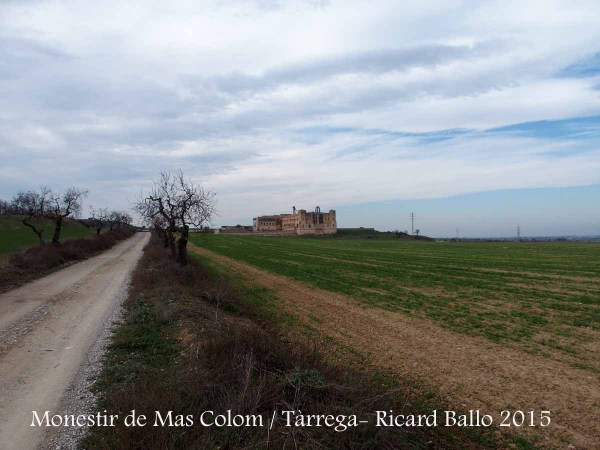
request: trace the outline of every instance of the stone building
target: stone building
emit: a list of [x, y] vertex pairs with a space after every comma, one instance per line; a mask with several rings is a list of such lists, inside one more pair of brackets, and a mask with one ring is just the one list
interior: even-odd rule
[[270, 215], [268, 216], [262, 216], [253, 219], [253, 231], [260, 231], [264, 232], [273, 231], [282, 231], [282, 220], [280, 215]]
[[311, 234], [321, 235], [322, 234], [333, 234], [337, 233], [336, 213], [334, 209], [326, 213], [322, 213], [318, 205], [313, 213], [302, 209], [298, 210], [294, 207], [292, 214], [285, 214], [264, 216], [260, 216], [253, 219], [253, 232], [275, 232], [283, 234], [296, 234], [300, 235]]

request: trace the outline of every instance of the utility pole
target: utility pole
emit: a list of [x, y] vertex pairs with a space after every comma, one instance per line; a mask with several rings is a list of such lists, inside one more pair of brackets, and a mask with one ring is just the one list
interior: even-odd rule
[[459, 237], [459, 230], [457, 227], [456, 232], [456, 238], [458, 241]]
[[517, 238], [519, 242], [521, 239], [521, 232], [520, 225], [518, 225], [517, 228]]
[[415, 213], [411, 212], [411, 235], [414, 235], [414, 214]]

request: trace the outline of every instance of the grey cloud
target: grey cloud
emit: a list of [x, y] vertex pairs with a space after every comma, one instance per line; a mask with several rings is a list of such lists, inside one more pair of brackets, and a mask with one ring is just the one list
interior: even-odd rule
[[312, 82], [338, 75], [366, 73], [382, 73], [392, 71], [403, 71], [410, 68], [423, 67], [431, 67], [457, 60], [473, 58], [488, 54], [499, 44], [485, 43], [480, 43], [474, 46], [458, 45], [426, 45], [402, 48], [382, 49], [358, 53], [350, 53], [345, 55], [267, 70], [260, 76], [249, 75], [238, 71], [204, 80], [197, 80], [220, 91], [232, 93], [270, 89], [283, 84], [294, 84]]
[[[243, 135], [259, 128], [285, 126], [296, 120], [310, 120], [338, 113], [354, 112], [386, 105], [445, 89], [449, 90], [458, 88], [416, 85], [409, 89], [372, 87], [368, 90], [360, 89], [327, 94], [318, 100], [295, 99], [263, 105], [235, 115], [225, 114], [229, 105], [244, 101], [243, 91], [267, 91], [288, 83], [309, 83], [340, 74], [361, 72], [376, 73], [442, 64], [451, 61], [476, 57], [490, 51], [491, 43], [472, 46], [431, 45], [348, 54], [308, 63], [269, 70], [259, 77], [236, 73], [210, 79], [182, 78], [189, 91], [184, 95], [174, 87], [165, 87], [144, 78], [133, 79], [131, 75], [111, 76], [120, 67], [103, 67], [100, 60], [93, 63], [84, 58], [72, 58], [62, 52], [43, 45], [37, 46], [28, 41], [9, 40], [4, 47], [6, 53], [15, 54], [26, 49], [30, 58], [37, 58], [34, 65], [45, 69], [26, 72], [13, 84], [3, 89], [11, 99], [13, 122], [19, 124], [24, 118], [53, 130], [69, 142], [77, 142], [79, 146], [95, 148], [105, 145], [151, 146], [157, 150], [177, 147], [178, 142], [213, 137], [227, 137]], [[95, 126], [99, 118], [113, 124], [104, 128]], [[205, 83], [194, 87], [194, 81]], [[28, 92], [24, 103], [22, 92]], [[40, 117], [36, 117], [38, 111], [45, 111]], [[55, 64], [55, 59], [61, 59], [60, 64]]]

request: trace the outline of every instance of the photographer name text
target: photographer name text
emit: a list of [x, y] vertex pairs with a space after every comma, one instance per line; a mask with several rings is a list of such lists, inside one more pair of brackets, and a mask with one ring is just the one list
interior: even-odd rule
[[31, 427], [115, 427], [121, 425], [128, 427], [190, 427], [194, 426], [213, 427], [267, 427], [271, 429], [275, 427], [327, 427], [339, 432], [363, 425], [372, 425], [379, 427], [411, 428], [416, 427], [490, 427], [494, 425], [502, 427], [548, 427], [551, 422], [550, 411], [538, 411], [502, 410], [495, 419], [492, 415], [483, 413], [478, 410], [470, 410], [466, 412], [459, 412], [451, 410], [433, 411], [427, 414], [413, 415], [397, 414], [393, 411], [375, 411], [371, 417], [360, 417], [356, 415], [306, 414], [299, 410], [275, 410], [269, 417], [258, 414], [237, 414], [230, 410], [219, 412], [208, 410], [197, 415], [179, 414], [173, 411], [155, 411], [150, 415], [140, 414], [133, 410], [126, 415], [108, 414], [106, 411], [83, 415], [53, 415], [49, 410], [42, 413], [32, 411]]

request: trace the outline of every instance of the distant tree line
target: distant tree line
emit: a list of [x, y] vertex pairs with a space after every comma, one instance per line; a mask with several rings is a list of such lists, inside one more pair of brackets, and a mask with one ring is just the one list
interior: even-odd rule
[[[51, 223], [53, 227], [52, 244], [56, 245], [60, 244], [61, 232], [65, 219], [80, 216], [83, 200], [89, 195], [87, 190], [75, 187], [71, 187], [61, 192], [56, 192], [45, 185], [36, 190], [22, 191], [17, 193], [11, 201], [0, 200], [0, 215], [17, 215], [22, 224], [32, 230], [39, 240], [40, 246], [45, 244], [44, 232], [47, 224]], [[111, 211], [105, 208], [96, 208], [90, 207], [92, 213], [91, 222], [99, 235], [105, 225], [111, 229], [115, 226], [125, 224], [130, 225], [132, 221], [131, 216], [125, 212]]]
[[95, 228], [97, 234], [100, 234], [103, 228], [107, 227], [110, 231], [116, 226], [127, 225], [131, 225], [132, 221], [132, 217], [128, 213], [121, 211], [111, 211], [106, 208], [95, 208], [90, 205], [90, 217], [89, 221], [94, 229]]

